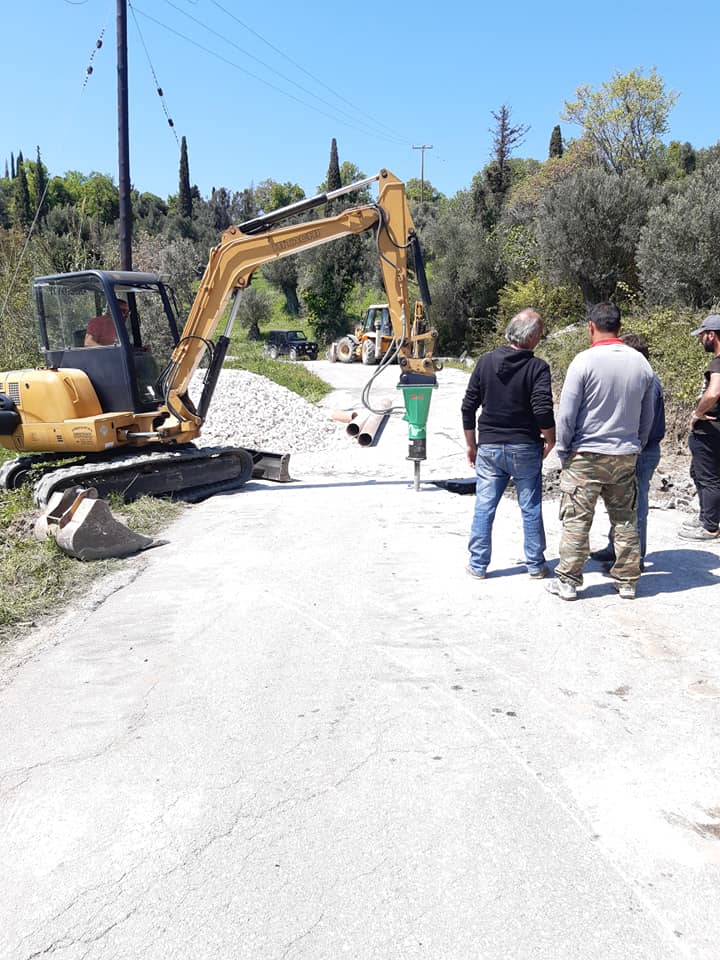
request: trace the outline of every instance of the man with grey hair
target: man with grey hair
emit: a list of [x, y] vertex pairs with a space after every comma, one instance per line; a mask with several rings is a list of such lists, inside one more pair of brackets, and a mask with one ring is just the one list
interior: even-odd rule
[[[485, 579], [491, 556], [492, 527], [498, 504], [510, 480], [514, 483], [523, 520], [525, 561], [530, 577], [540, 579], [547, 575], [544, 551], [546, 545], [542, 511], [542, 462], [555, 444], [555, 430], [549, 365], [532, 354], [543, 332], [542, 318], [535, 310], [525, 309], [512, 318], [506, 330], [507, 346], [501, 346], [479, 358], [469, 380], [461, 409], [468, 461], [476, 470], [476, 502], [469, 543], [470, 562], [465, 570], [475, 579]], [[479, 407], [480, 411], [476, 429], [475, 418]]]

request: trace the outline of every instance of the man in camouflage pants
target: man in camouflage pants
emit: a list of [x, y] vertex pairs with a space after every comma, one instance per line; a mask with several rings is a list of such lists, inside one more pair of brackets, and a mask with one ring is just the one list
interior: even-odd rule
[[633, 599], [640, 574], [640, 550], [637, 526], [637, 496], [636, 465], [638, 453], [646, 443], [653, 417], [652, 369], [644, 356], [619, 340], [620, 310], [612, 303], [599, 303], [589, 313], [590, 348], [579, 353], [570, 364], [561, 393], [556, 423], [556, 449], [562, 463], [560, 516], [563, 526], [556, 577], [547, 584], [548, 591], [566, 600], [574, 600], [583, 581], [583, 568], [589, 554], [589, 534], [598, 497], [602, 497], [614, 530], [616, 560], [609, 572], [622, 598]]

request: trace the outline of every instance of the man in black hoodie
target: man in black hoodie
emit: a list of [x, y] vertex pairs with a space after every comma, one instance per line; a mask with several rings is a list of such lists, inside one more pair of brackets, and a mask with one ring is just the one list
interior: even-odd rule
[[[469, 380], [461, 409], [469, 463], [475, 467], [477, 476], [475, 510], [469, 542], [470, 563], [465, 570], [476, 579], [484, 579], [491, 557], [492, 527], [497, 506], [510, 480], [514, 482], [523, 521], [525, 561], [530, 576], [539, 580], [547, 575], [544, 552], [546, 544], [542, 512], [542, 461], [555, 445], [555, 429], [549, 365], [532, 354], [542, 335], [542, 319], [536, 311], [528, 309], [519, 313], [510, 321], [505, 334], [508, 345], [499, 347], [479, 358]], [[475, 416], [479, 407], [481, 411], [475, 432]]]

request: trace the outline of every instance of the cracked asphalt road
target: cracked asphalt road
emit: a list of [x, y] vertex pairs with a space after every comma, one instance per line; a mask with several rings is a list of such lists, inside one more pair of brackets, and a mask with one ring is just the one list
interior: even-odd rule
[[[170, 958], [336, 960], [340, 956], [371, 960], [569, 960], [716, 960], [720, 934], [720, 794], [718, 736], [720, 689], [718, 548], [695, 549], [675, 537], [679, 518], [671, 511], [651, 511], [648, 566], [634, 603], [619, 599], [598, 564], [588, 563], [585, 591], [574, 604], [551, 597], [521, 567], [517, 505], [505, 499], [497, 514], [492, 576], [480, 583], [463, 574], [472, 500], [437, 488], [430, 479], [466, 476], [458, 411], [464, 374], [445, 370], [432, 403], [422, 489], [413, 491], [402, 418], [393, 415], [377, 447], [354, 448], [331, 464], [307, 454], [290, 460], [295, 483], [284, 486], [253, 482], [235, 496], [218, 497], [190, 509], [166, 532], [170, 544], [129, 560], [84, 603], [5, 651], [2, 660], [0, 794], [0, 956], [9, 960], [166, 960]], [[337, 366], [337, 389], [326, 406], [354, 406], [368, 370]], [[557, 503], [545, 504], [550, 564], [557, 558]], [[605, 519], [598, 517], [593, 537], [600, 543]]]

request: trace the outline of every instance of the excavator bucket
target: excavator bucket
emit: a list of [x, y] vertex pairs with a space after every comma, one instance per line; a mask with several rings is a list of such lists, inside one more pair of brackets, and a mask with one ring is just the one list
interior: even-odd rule
[[97, 498], [97, 491], [92, 488], [84, 489], [76, 487], [53, 495], [46, 511], [36, 523], [35, 534], [38, 538], [53, 536], [62, 552], [84, 561], [124, 557], [168, 542], [139, 534], [131, 530], [113, 515], [107, 502]]

